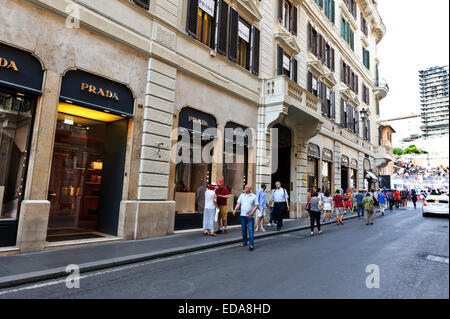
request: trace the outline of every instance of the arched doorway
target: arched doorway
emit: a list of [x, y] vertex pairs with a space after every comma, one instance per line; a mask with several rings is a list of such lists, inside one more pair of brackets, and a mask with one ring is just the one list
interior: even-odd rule
[[[278, 152], [273, 152], [272, 162], [275, 166], [277, 162], [277, 170], [272, 173], [271, 180], [271, 184], [272, 188], [275, 188], [275, 184], [278, 180], [280, 182], [283, 188], [285, 188], [290, 197], [291, 189], [291, 157], [292, 137], [290, 129], [280, 124], [275, 124], [273, 128], [278, 130], [278, 145], [272, 145], [272, 149], [277, 148]], [[289, 217], [289, 212], [285, 212], [285, 218]]]

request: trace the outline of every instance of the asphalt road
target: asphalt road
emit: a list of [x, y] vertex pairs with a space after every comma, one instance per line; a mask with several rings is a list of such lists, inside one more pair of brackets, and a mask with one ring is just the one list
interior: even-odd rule
[[[324, 235], [311, 237], [307, 230], [266, 238], [256, 242], [254, 251], [234, 245], [197, 252], [84, 274], [80, 281], [80, 288], [68, 289], [64, 279], [0, 290], [0, 298], [220, 298], [255, 298], [259, 299], [292, 298], [449, 298], [449, 218], [422, 217], [421, 211], [408, 208], [376, 218], [373, 226], [367, 226], [360, 218], [347, 221], [344, 226], [329, 225], [324, 227]], [[366, 272], [367, 265], [374, 265], [379, 271], [379, 288], [366, 288], [366, 278], [377, 273]], [[447, 263], [426, 260], [429, 255], [447, 257]]]

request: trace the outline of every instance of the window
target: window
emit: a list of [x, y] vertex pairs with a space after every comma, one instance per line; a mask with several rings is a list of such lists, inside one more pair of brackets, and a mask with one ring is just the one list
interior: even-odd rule
[[354, 32], [351, 27], [349, 22], [347, 22], [341, 14], [341, 35], [346, 42], [348, 43], [352, 50], [354, 50]]
[[367, 22], [364, 18], [362, 13], [362, 11], [360, 16], [361, 18], [361, 30], [367, 37], [368, 35], [368, 27]]
[[334, 49], [326, 42], [325, 38], [321, 35], [312, 27], [310, 23], [308, 23], [308, 48], [318, 59], [322, 60], [325, 64], [331, 71], [335, 71], [335, 62], [334, 64], [335, 56]]
[[369, 70], [370, 70], [370, 52], [363, 47], [362, 49], [363, 63], [365, 67]]
[[359, 94], [359, 80], [358, 75], [356, 75], [346, 63], [341, 60], [341, 81], [345, 83], [355, 94]]
[[187, 25], [187, 32], [201, 42], [206, 45], [215, 50], [215, 22], [216, 0], [205, 0], [199, 1], [189, 0], [188, 4]]
[[286, 0], [279, 0], [278, 14], [278, 18], [279, 22], [283, 25], [285, 29], [292, 33], [292, 34], [297, 35], [297, 31], [298, 11], [297, 7], [293, 5], [290, 1]]
[[250, 29], [250, 25], [241, 19], [239, 19], [238, 26], [238, 64], [250, 71], [250, 36], [251, 34]]
[[149, 10], [149, 8], [150, 0], [131, 0], [135, 3], [143, 8], [147, 10]]
[[362, 87], [363, 89], [363, 93], [362, 91], [363, 97], [362, 95], [363, 101], [364, 103], [368, 105], [370, 104], [370, 93], [369, 88], [365, 86], [365, 85], [364, 83]]
[[298, 62], [295, 58], [291, 57], [286, 53], [284, 51], [282, 47], [278, 45], [277, 46], [277, 75], [284, 75], [290, 78], [292, 81], [297, 82], [298, 80], [298, 75], [297, 77], [298, 69]]
[[355, 0], [344, 0], [344, 2], [346, 5], [348, 9], [355, 19], [356, 19], [357, 15], [357, 5]]
[[364, 125], [363, 132], [363, 136], [364, 140], [370, 141], [370, 121], [371, 120], [367, 119], [363, 121], [363, 127]]
[[323, 11], [326, 17], [333, 23], [335, 23], [335, 0], [314, 0], [314, 1]]

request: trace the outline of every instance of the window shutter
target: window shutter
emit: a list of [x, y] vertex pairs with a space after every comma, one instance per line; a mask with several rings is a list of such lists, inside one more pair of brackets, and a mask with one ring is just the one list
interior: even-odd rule
[[278, 45], [277, 46], [277, 75], [282, 75], [283, 73], [283, 58], [284, 52], [282, 48]]
[[352, 128], [352, 124], [351, 126], [352, 122], [351, 120], [352, 116], [352, 107], [350, 103], [346, 103], [347, 115], [347, 128], [351, 130]]
[[297, 35], [298, 31], [298, 10], [296, 6], [294, 4], [293, 8], [292, 13], [293, 11], [292, 29], [292, 33], [295, 35]]
[[331, 0], [331, 20], [334, 24], [335, 22], [335, 0]]
[[188, 4], [187, 21], [186, 30], [189, 35], [196, 37], [197, 35], [198, 13], [198, 0], [188, 0]]
[[259, 29], [254, 26], [253, 27], [253, 49], [252, 56], [253, 54], [252, 65], [252, 73], [256, 75], [259, 75], [260, 52], [260, 33]]
[[331, 64], [331, 69], [334, 73], [335, 69], [335, 52], [333, 48], [330, 48], [330, 52]]
[[223, 0], [220, 0], [219, 20], [218, 35], [218, 40], [217, 51], [221, 54], [226, 56], [227, 44], [228, 21], [228, 12], [229, 7], [227, 3]]
[[308, 40], [308, 48], [311, 52], [312, 48], [312, 27], [310, 23], [308, 22], [307, 32]]
[[326, 83], [320, 82], [321, 90], [320, 98], [322, 102], [322, 109], [321, 107], [322, 114], [326, 115], [327, 113], [326, 106], [327, 108], [326, 92], [327, 88], [325, 84]]
[[331, 93], [331, 98], [330, 96], [331, 102], [330, 100], [331, 107], [331, 111], [330, 109], [331, 115], [331, 117], [334, 121], [336, 118], [336, 112], [335, 97], [335, 93], [333, 90]]
[[345, 102], [343, 98], [341, 98], [341, 114], [340, 116], [341, 126], [345, 128], [346, 126], [345, 109]]
[[312, 74], [309, 70], [308, 72], [307, 85], [307, 89], [311, 94], [312, 92]]
[[212, 25], [211, 29], [210, 38], [210, 48], [213, 50], [217, 49], [216, 48], [216, 29], [218, 18], [218, 16], [217, 11], [218, 3], [219, 2], [215, 1], [214, 11], [215, 15], [216, 18], [213, 20], [214, 22]]
[[368, 133], [367, 135], [367, 139], [370, 143], [371, 139], [371, 122], [369, 118], [367, 121], [367, 129]]
[[324, 37], [322, 37], [322, 51], [321, 56], [322, 54], [322, 59], [325, 63], [326, 53], [326, 41]]
[[362, 95], [363, 102], [367, 101], [366, 100], [365, 94], [366, 94], [365, 88], [365, 84], [362, 85], [363, 90]]
[[364, 27], [364, 18], [362, 12], [360, 14], [360, 20], [361, 30], [364, 34], [365, 33], [364, 30], [365, 32]]
[[345, 78], [344, 63], [342, 59], [340, 61], [340, 67], [341, 81], [344, 82], [345, 82]]
[[298, 64], [297, 60], [294, 58], [292, 58], [291, 65], [291, 78], [294, 82], [298, 82]]
[[317, 44], [316, 49], [317, 47], [316, 53], [316, 57], [320, 59], [323, 57], [321, 57], [322, 51], [322, 37], [319, 33], [317, 36], [317, 42], [316, 42]]
[[233, 8], [231, 8], [230, 13], [229, 43], [229, 50], [228, 55], [229, 59], [233, 61], [233, 62], [237, 62], [237, 54], [238, 32], [239, 13]]
[[145, 9], [148, 10], [149, 10], [150, 0], [133, 0], [133, 2]]
[[283, 6], [284, 0], [279, 0], [278, 3], [278, 18], [279, 22], [282, 22], [283, 20]]
[[355, 75], [355, 88], [356, 90], [354, 91], [358, 96], [359, 92], [359, 79], [358, 75]]
[[355, 133], [359, 135], [360, 131], [360, 127], [359, 120], [360, 116], [359, 115], [359, 110], [356, 110], [355, 115], [355, 119], [356, 131]]
[[253, 39], [252, 29], [249, 25], [249, 41], [248, 45], [249, 49], [246, 54], [246, 69], [249, 71], [251, 71], [251, 56], [252, 52], [251, 47]]

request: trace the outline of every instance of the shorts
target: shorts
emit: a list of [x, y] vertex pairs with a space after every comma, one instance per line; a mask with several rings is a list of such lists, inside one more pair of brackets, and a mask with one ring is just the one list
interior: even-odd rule
[[336, 215], [343, 215], [344, 213], [344, 207], [336, 207], [335, 210]]
[[257, 217], [265, 217], [266, 213], [266, 209], [265, 208], [263, 209], [257, 209], [256, 213]]
[[219, 205], [220, 212], [219, 213], [219, 219], [225, 221], [227, 220], [228, 210], [228, 206], [226, 205]]
[[345, 208], [352, 208], [352, 205], [350, 200], [346, 201], [344, 203]]

